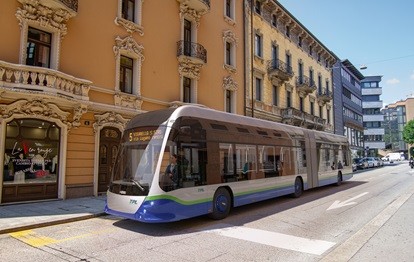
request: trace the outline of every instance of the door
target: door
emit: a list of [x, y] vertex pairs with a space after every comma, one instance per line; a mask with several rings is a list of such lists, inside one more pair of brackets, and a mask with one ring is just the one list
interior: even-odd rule
[[110, 127], [101, 130], [100, 135], [99, 158], [98, 188], [98, 193], [106, 192], [108, 188], [112, 172], [112, 169], [115, 162], [116, 154], [117, 154], [121, 136], [121, 132], [117, 129]]
[[191, 51], [192, 31], [192, 27], [191, 22], [185, 19], [184, 22], [184, 55], [189, 56], [191, 56]]

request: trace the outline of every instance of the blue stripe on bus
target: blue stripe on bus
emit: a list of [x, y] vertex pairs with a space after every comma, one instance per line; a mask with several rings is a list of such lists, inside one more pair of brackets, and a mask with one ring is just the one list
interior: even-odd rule
[[[150, 223], [154, 223], [171, 222], [207, 214], [208, 212], [212, 210], [212, 201], [201, 202], [189, 205], [180, 203], [171, 199], [161, 198], [144, 201], [136, 213], [134, 214], [125, 213], [109, 209], [106, 205], [105, 210], [106, 213], [134, 220]], [[294, 187], [292, 186], [282, 188], [274, 189], [236, 196], [234, 198], [234, 205], [235, 207], [269, 199], [289, 194], [294, 192]]]

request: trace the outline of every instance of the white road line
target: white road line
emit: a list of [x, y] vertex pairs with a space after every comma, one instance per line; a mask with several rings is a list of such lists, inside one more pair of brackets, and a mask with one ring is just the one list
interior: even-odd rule
[[284, 234], [262, 230], [244, 227], [237, 227], [229, 225], [222, 225], [221, 229], [215, 229], [209, 232], [218, 234], [224, 236], [244, 240], [275, 247], [285, 249], [301, 252], [317, 255], [320, 255], [335, 245], [335, 243], [326, 241], [305, 238]]

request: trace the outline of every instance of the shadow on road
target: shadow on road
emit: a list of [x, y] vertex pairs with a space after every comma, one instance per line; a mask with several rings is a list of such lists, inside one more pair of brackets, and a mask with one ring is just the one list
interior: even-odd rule
[[[247, 223], [288, 210], [295, 207], [332, 195], [338, 192], [344, 191], [361, 185], [367, 183], [360, 181], [346, 181], [340, 186], [334, 186], [330, 185], [308, 190], [304, 192], [300, 198], [293, 198], [289, 196], [283, 196], [243, 206], [233, 208], [228, 217], [222, 220], [213, 220], [206, 216], [202, 216], [188, 219], [176, 222], [167, 223], [149, 224], [126, 219], [120, 221], [116, 221], [113, 225], [127, 230], [155, 237], [157, 236], [176, 235], [192, 233], [204, 231], [207, 229], [217, 229], [235, 226], [241, 226]], [[110, 216], [105, 219], [112, 219]]]

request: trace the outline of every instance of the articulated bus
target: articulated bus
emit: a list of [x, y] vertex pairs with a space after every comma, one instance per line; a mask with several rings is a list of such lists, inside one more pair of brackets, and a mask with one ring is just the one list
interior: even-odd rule
[[[222, 219], [229, 215], [231, 208], [289, 194], [298, 198], [304, 190], [330, 184], [339, 184], [352, 176], [349, 146], [345, 137], [328, 133], [218, 111], [194, 105], [187, 105], [176, 108], [153, 111], [138, 115], [129, 122], [124, 132], [107, 194], [106, 213], [143, 222], [155, 223], [176, 221], [207, 214], [214, 219]], [[174, 161], [174, 177], [166, 172], [169, 167], [170, 161]]]

